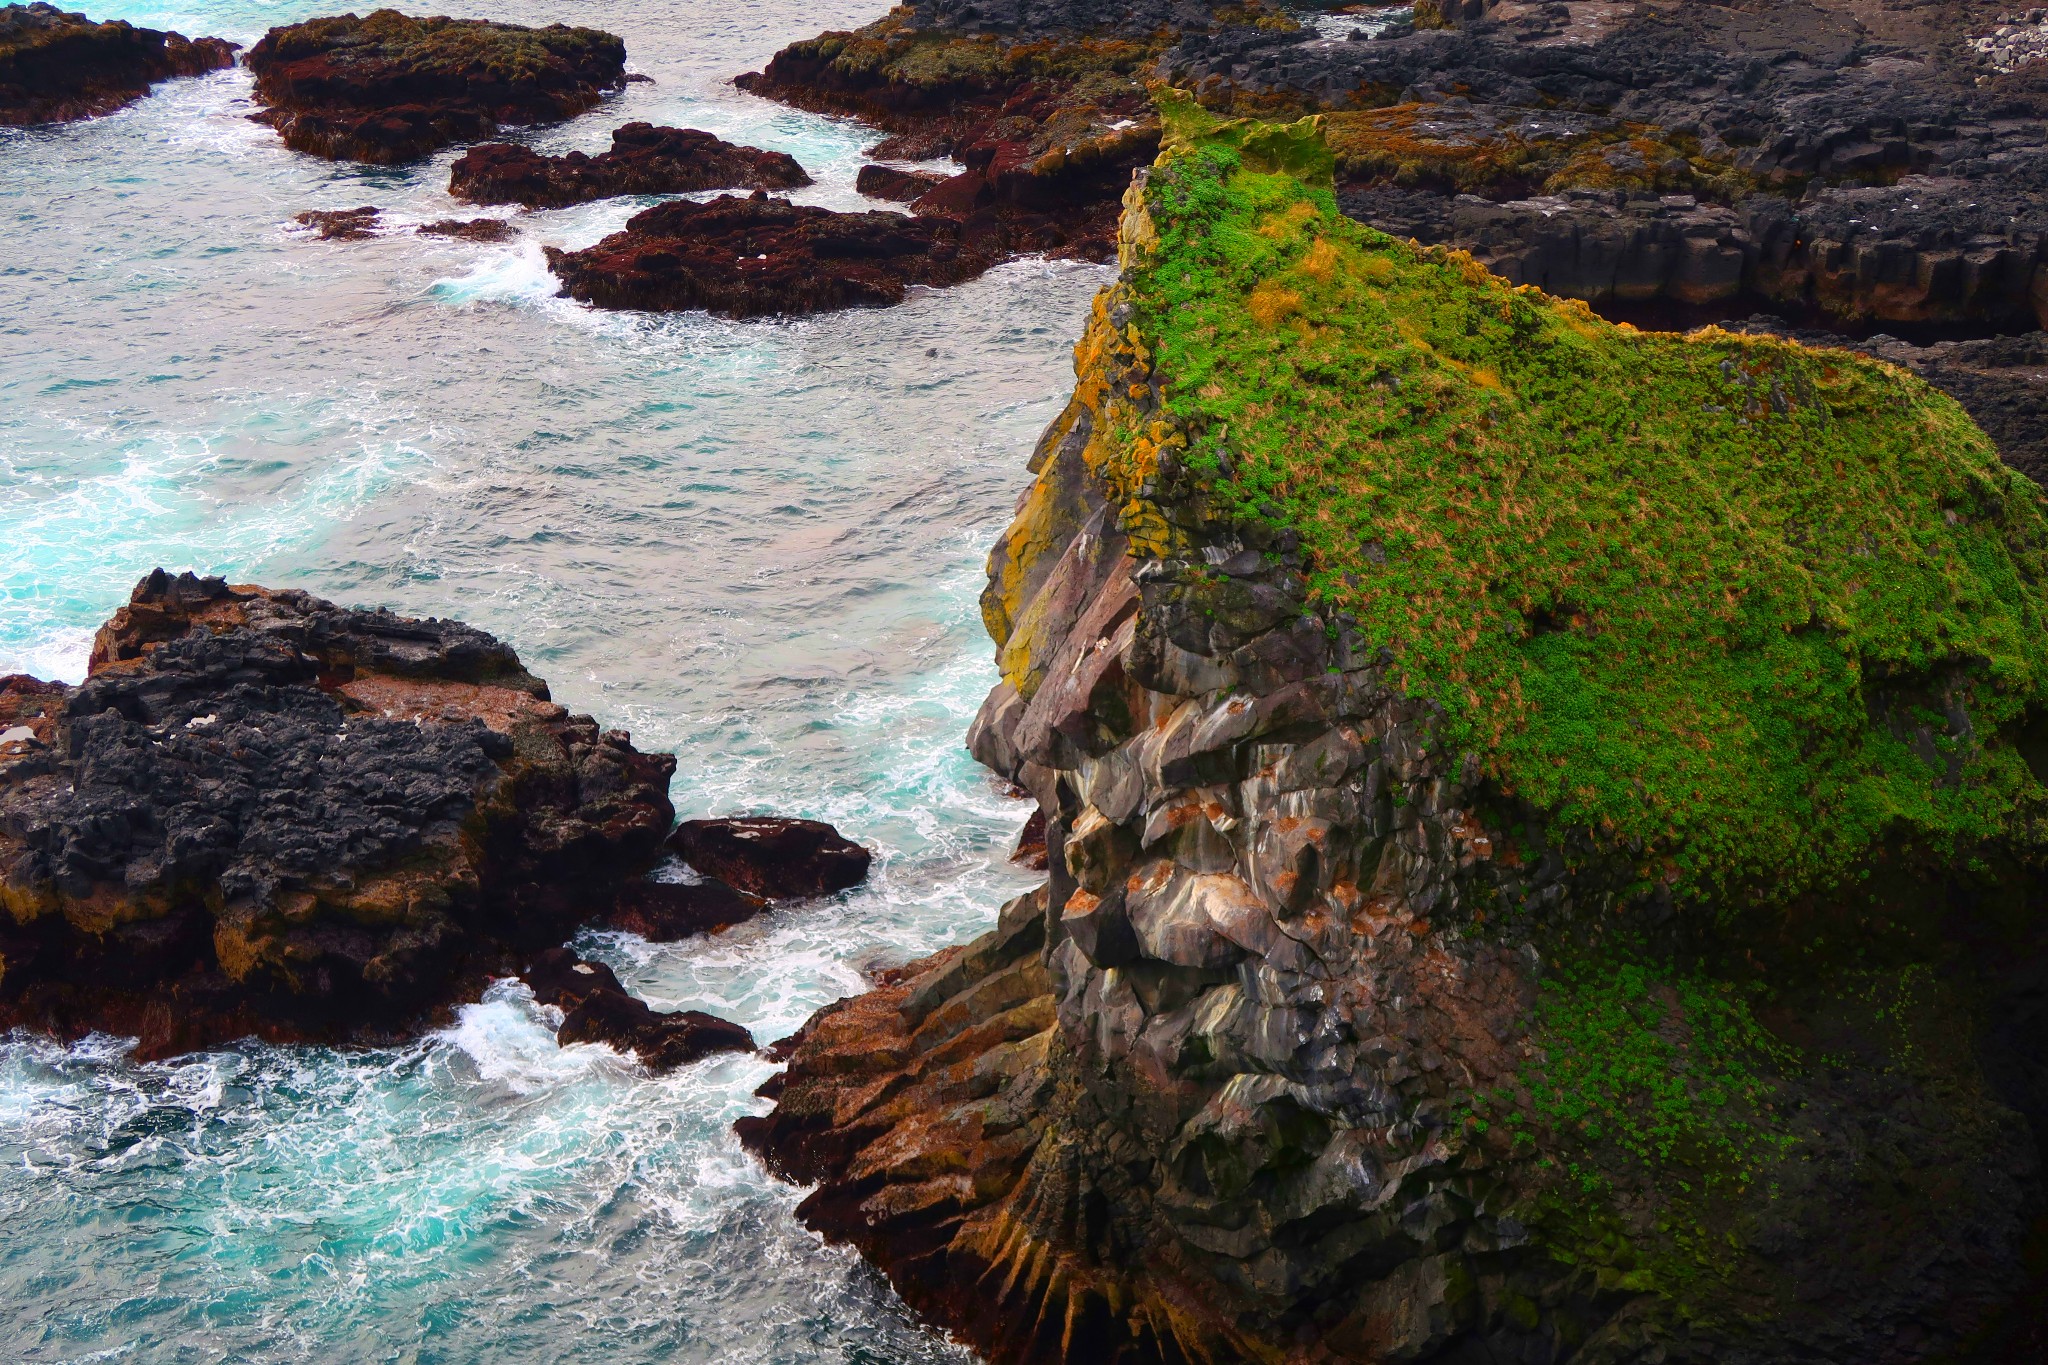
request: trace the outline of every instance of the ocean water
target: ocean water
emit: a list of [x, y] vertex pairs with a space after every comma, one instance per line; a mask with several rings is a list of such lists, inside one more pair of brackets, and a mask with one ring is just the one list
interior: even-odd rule
[[[403, 169], [338, 166], [290, 153], [256, 124], [241, 70], [170, 84], [132, 108], [82, 125], [0, 133], [0, 670], [79, 678], [94, 629], [157, 564], [312, 590], [340, 601], [463, 618], [507, 638], [565, 703], [681, 756], [674, 796], [684, 815], [768, 811], [824, 817], [879, 851], [871, 884], [839, 900], [779, 911], [721, 937], [666, 946], [608, 934], [581, 940], [657, 1008], [704, 1007], [776, 1039], [821, 1005], [862, 988], [862, 971], [972, 936], [1028, 881], [1005, 858], [1025, 811], [968, 761], [959, 740], [993, 673], [975, 602], [984, 555], [1024, 483], [1028, 446], [1071, 386], [1071, 347], [1103, 268], [1027, 260], [894, 309], [780, 323], [602, 314], [554, 297], [539, 247], [592, 242], [645, 200], [512, 215], [517, 241], [481, 245], [411, 236], [324, 243], [290, 226], [298, 210], [377, 204], [395, 226], [483, 212], [446, 197], [448, 153]], [[727, 1056], [657, 1079], [602, 1047], [561, 1047], [523, 986], [503, 982], [446, 1029], [403, 1049], [355, 1052], [249, 1046], [140, 1066], [116, 1037], [65, 1047], [19, 1033], [0, 1043], [0, 1359], [45, 1362], [921, 1362], [964, 1358], [912, 1319], [874, 1273], [796, 1224], [797, 1192], [764, 1177], [729, 1133], [770, 1066]], [[758, 102], [726, 84], [791, 39], [876, 17], [880, 3], [464, 3], [454, 13], [599, 25], [626, 37], [631, 68], [654, 77], [574, 122], [526, 135], [545, 150], [602, 149], [617, 124], [644, 117], [792, 152], [820, 181], [798, 198], [845, 207], [871, 130]], [[302, 0], [132, 1], [88, 12], [251, 42], [269, 25], [339, 8]]]

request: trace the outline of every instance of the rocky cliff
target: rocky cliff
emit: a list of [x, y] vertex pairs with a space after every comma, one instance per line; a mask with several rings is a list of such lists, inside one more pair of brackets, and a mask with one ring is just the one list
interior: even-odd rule
[[743, 1139], [810, 1194], [802, 1216], [876, 1261], [911, 1303], [997, 1361], [1914, 1362], [2035, 1350], [2024, 1247], [2042, 1232], [2042, 1138], [2048, 1131], [2048, 930], [2041, 908], [2044, 505], [1954, 405], [1908, 373], [1852, 355], [1725, 333], [1641, 334], [1490, 275], [1465, 254], [1401, 243], [1342, 217], [1317, 125], [1221, 124], [1173, 100], [1164, 153], [1125, 198], [1118, 282], [1099, 298], [1077, 354], [1077, 390], [1032, 457], [1033, 482], [991, 558], [984, 612], [1003, 676], [969, 736], [977, 758], [1030, 792], [1044, 821], [1051, 875], [979, 940], [909, 967], [809, 1022]]

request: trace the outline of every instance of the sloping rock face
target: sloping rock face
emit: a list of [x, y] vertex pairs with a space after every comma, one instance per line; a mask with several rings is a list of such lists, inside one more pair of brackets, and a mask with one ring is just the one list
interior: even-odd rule
[[390, 1036], [608, 906], [622, 883], [655, 861], [674, 814], [667, 793], [674, 757], [636, 752], [627, 736], [565, 712], [502, 642], [462, 624], [340, 608], [302, 592], [269, 590], [155, 572], [96, 637], [89, 678], [76, 689], [10, 677], [0, 691], [0, 1018], [72, 1036], [95, 1029], [137, 1035], [150, 1056], [253, 1034], [279, 1040]]
[[809, 185], [812, 179], [790, 155], [732, 144], [700, 130], [660, 127], [638, 121], [614, 130], [612, 150], [593, 157], [579, 151], [548, 158], [522, 146], [498, 143], [473, 147], [451, 167], [450, 194], [482, 204], [518, 203], [531, 208], [558, 207], [626, 194], [676, 194], [715, 189], [783, 189]]
[[214, 37], [189, 40], [180, 34], [135, 27], [123, 21], [97, 22], [41, 1], [0, 7], [0, 124], [17, 125], [70, 121], [106, 113], [140, 98], [157, 82], [175, 77], [198, 75], [232, 65], [236, 45]]
[[[1775, 839], [1769, 819], [1715, 815], [1712, 754], [1750, 743], [1739, 722], [1675, 736], [1693, 788], [1633, 795], [1665, 828], [1571, 816], [1601, 794], [1603, 738], [1570, 714], [1494, 726], [1483, 643], [1418, 576], [1391, 592], [1371, 574], [1480, 559], [1497, 492], [1555, 509], [1545, 470], [1565, 468], [1587, 507], [1630, 485], [1668, 438], [1706, 480], [1723, 445], [1792, 503], [1821, 442], [1847, 422], [1920, 533], [1966, 524], [1900, 490], [1922, 476], [1978, 490], [1985, 564], [2034, 565], [2047, 523], [2040, 498], [1942, 398], [1869, 361], [1717, 335], [1639, 339], [1576, 307], [1500, 286], [1467, 258], [1407, 247], [1342, 222], [1313, 132], [1209, 125], [1184, 112], [1160, 165], [1130, 192], [1119, 283], [1100, 298], [1077, 354], [1077, 392], [1033, 454], [1034, 483], [994, 553], [983, 606], [1003, 675], [968, 738], [978, 759], [1033, 793], [1046, 827], [1050, 880], [1002, 909], [996, 927], [812, 1018], [742, 1139], [788, 1179], [816, 1185], [800, 1215], [883, 1267], [907, 1300], [997, 1362], [1905, 1362], [1955, 1359], [2032, 1330], [2011, 1316], [2042, 1197], [2048, 966], [2027, 710], [1952, 688], [1953, 713], [1888, 711], [1883, 634], [1835, 626], [1868, 660], [1867, 693], [1840, 702], [1849, 742], [1923, 753], [1899, 778], [1923, 794], [2011, 783], [1983, 837], [1941, 839], [1927, 804], [1852, 840], [1823, 811], [1752, 879], [1695, 860], [1721, 821], [1756, 848]], [[1556, 567], [1579, 600], [1528, 607], [1508, 646], [1532, 659], [1575, 650], [1588, 707], [1601, 650], [1635, 650], [1608, 583], [1640, 612], [1665, 591], [1597, 552], [1645, 533], [1608, 520]], [[1601, 471], [1572, 466], [1574, 401], [1543, 378], [1585, 346], [1628, 355], [1627, 385], [1574, 390], [1587, 402], [1627, 408], [1640, 433], [1658, 410], [1679, 426]], [[1798, 391], [1814, 427], [1771, 426], [1774, 401], [1705, 415], [1697, 388], [1741, 372], [1875, 388]], [[1973, 630], [2039, 613], [2041, 576], [2029, 566], [1969, 607]], [[1751, 749], [1746, 783], [1818, 753], [1833, 723], [1811, 712], [1803, 735]], [[1672, 628], [1731, 660], [1769, 640], [1701, 628], [1698, 611]], [[1497, 448], [1459, 440], [1467, 400], [1504, 422]], [[1544, 735], [1563, 736], [1554, 788], [1517, 757]], [[1344, 333], [1382, 350], [1375, 366], [1326, 354]], [[1498, 325], [1508, 358], [1487, 364], [1471, 339]], [[2015, 655], [2010, 685], [2038, 697], [2044, 676]], [[1469, 517], [1426, 518], [1448, 488]], [[1558, 544], [1525, 514], [1515, 539]], [[1356, 504], [1375, 518], [1369, 540], [1345, 519]], [[1942, 748], [1965, 725], [1980, 745]]]
[[492, 137], [502, 126], [558, 122], [583, 112], [625, 85], [623, 40], [599, 30], [556, 24], [541, 28], [439, 17], [420, 19], [383, 8], [361, 18], [351, 13], [271, 29], [247, 54], [258, 100], [271, 107], [255, 118], [275, 128], [289, 147], [323, 157], [386, 164], [414, 160], [450, 144]]
[[673, 311], [700, 309], [732, 318], [817, 312], [900, 303], [911, 285], [949, 285], [977, 276], [1000, 259], [1000, 247], [963, 230], [955, 220], [884, 212], [846, 213], [791, 203], [757, 190], [751, 197], [722, 196], [704, 203], [682, 200], [657, 205], [631, 218], [624, 229], [581, 251], [547, 248], [548, 265], [562, 281], [562, 294], [609, 309]]

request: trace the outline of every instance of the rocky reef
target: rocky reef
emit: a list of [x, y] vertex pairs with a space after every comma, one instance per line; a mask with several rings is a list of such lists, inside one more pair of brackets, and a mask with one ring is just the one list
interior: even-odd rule
[[381, 1038], [402, 1032], [613, 907], [622, 889], [657, 860], [674, 817], [668, 794], [674, 756], [637, 752], [626, 735], [564, 710], [503, 643], [463, 624], [342, 608], [307, 594], [155, 572], [97, 635], [87, 680], [75, 688], [16, 676], [0, 681], [0, 1018], [72, 1037], [95, 1029], [138, 1036], [147, 1057], [253, 1034], [277, 1040]]
[[269, 108], [254, 118], [275, 128], [289, 147], [322, 157], [386, 164], [414, 160], [447, 145], [493, 137], [502, 125], [558, 122], [582, 113], [626, 84], [624, 41], [599, 30], [555, 24], [542, 28], [443, 17], [417, 18], [382, 8], [363, 18], [352, 13], [273, 28], [252, 47], [244, 60], [255, 76], [255, 96]]
[[811, 184], [811, 178], [789, 154], [731, 144], [707, 132], [634, 122], [614, 130], [611, 150], [593, 157], [580, 151], [553, 158], [513, 144], [493, 143], [472, 148], [451, 167], [450, 194], [481, 204], [517, 203], [530, 208], [559, 207], [607, 197], [634, 194], [676, 194], [717, 189], [785, 189]]
[[1000, 259], [1000, 247], [947, 217], [910, 216], [884, 211], [846, 213], [795, 204], [757, 191], [749, 197], [721, 196], [708, 202], [670, 201], [636, 214], [622, 230], [583, 250], [546, 249], [548, 265], [562, 281], [561, 294], [610, 309], [703, 310], [733, 318], [806, 313], [899, 303], [912, 285], [949, 285], [976, 276]]
[[815, 1187], [800, 1216], [881, 1266], [910, 1303], [996, 1362], [1915, 1362], [2028, 1359], [2042, 1300], [2025, 1258], [2048, 1230], [2048, 917], [2041, 898], [2048, 688], [2048, 506], [1953, 402], [1899, 367], [1733, 331], [1643, 334], [1490, 274], [1468, 254], [1395, 240], [1341, 214], [1326, 124], [1223, 123], [1169, 96], [1164, 152], [1125, 199], [1118, 282], [1099, 297], [1076, 355], [1077, 389], [1032, 456], [1033, 483], [992, 555], [983, 607], [1002, 675], [968, 737], [976, 758], [1032, 795], [1044, 827], [1048, 882], [1002, 908], [995, 927], [813, 1017], [741, 1137], [777, 1172]]
[[140, 98], [156, 83], [173, 77], [198, 75], [232, 65], [236, 45], [217, 38], [187, 39], [181, 34], [136, 27], [124, 21], [98, 22], [41, 1], [0, 7], [0, 126], [70, 121], [106, 113]]

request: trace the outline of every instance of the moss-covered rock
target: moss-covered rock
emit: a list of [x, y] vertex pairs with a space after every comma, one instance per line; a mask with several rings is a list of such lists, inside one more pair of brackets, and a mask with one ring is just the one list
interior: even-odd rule
[[1219, 122], [1170, 98], [1165, 154], [1125, 199], [1118, 282], [1099, 297], [1076, 355], [1077, 388], [1032, 459], [1035, 482], [993, 555], [983, 606], [1003, 674], [968, 736], [971, 752], [1037, 801], [1050, 877], [973, 943], [911, 966], [806, 1026], [771, 1114], [742, 1130], [775, 1169], [816, 1188], [802, 1217], [878, 1261], [908, 1300], [998, 1362], [1855, 1362], [1945, 1361], [2026, 1333], [2026, 1243], [2043, 1210], [2040, 1141], [2048, 1126], [2048, 942], [2029, 755], [2038, 673], [2040, 505], [1947, 400], [1881, 363], [1720, 334], [1645, 335], [1339, 218], [1317, 126]]
[[[2043, 792], [2024, 739], [2048, 691], [2042, 588], [2048, 532], [2040, 491], [2007, 469], [1958, 405], [1913, 376], [1860, 357], [1710, 330], [1682, 337], [1606, 325], [1582, 307], [1499, 283], [1457, 251], [1421, 251], [1342, 218], [1328, 190], [1328, 159], [1311, 124], [1236, 134], [1185, 102], [1173, 106], [1178, 132], [1148, 195], [1159, 247], [1133, 278], [1138, 320], [1172, 381], [1165, 404], [1176, 452], [1229, 514], [1293, 527], [1311, 558], [1313, 594], [1391, 652], [1404, 686], [1444, 708], [1446, 741], [1473, 753], [1499, 787], [1637, 859], [1640, 874], [1683, 895], [1751, 889], [1780, 900], [1853, 874], [1875, 846], [1914, 846], [1944, 859], [1981, 840], [2032, 835]], [[1137, 440], [1125, 478], [1134, 488], [1153, 473], [1158, 449]]]

